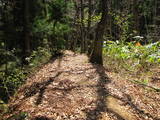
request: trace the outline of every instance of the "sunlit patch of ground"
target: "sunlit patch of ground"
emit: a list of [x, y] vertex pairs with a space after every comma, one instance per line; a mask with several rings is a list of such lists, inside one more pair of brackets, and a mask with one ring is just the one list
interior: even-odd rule
[[[98, 65], [92, 64], [88, 62], [88, 57], [85, 55], [76, 54], [70, 51], [65, 51], [63, 56], [58, 57], [57, 59], [52, 62], [45, 65], [34, 75], [28, 79], [25, 85], [18, 91], [18, 95], [10, 102], [10, 106], [12, 109], [11, 113], [4, 117], [9, 117], [13, 115], [22, 112], [28, 113], [29, 117], [28, 119], [35, 120], [99, 120], [154, 120], [160, 118], [160, 106], [158, 109], [160, 95], [157, 93], [151, 93], [145, 94], [144, 89], [130, 82], [117, 74], [108, 71], [103, 67]], [[152, 94], [158, 99], [148, 98], [148, 101], [144, 99], [145, 95], [149, 95], [151, 98], [150, 94]], [[152, 103], [154, 101], [155, 105]]]

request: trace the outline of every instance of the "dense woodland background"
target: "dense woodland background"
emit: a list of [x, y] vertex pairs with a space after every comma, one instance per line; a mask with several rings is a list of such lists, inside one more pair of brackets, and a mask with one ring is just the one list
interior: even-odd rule
[[62, 54], [62, 50], [71, 50], [77, 52], [88, 54], [92, 63], [103, 64], [109, 68], [118, 71], [123, 68], [131, 73], [137, 73], [140, 71], [148, 71], [151, 67], [159, 65], [160, 61], [160, 7], [160, 0], [0, 0], [0, 99], [6, 102], [26, 80], [26, 77], [38, 67], [47, 62], [52, 58]]

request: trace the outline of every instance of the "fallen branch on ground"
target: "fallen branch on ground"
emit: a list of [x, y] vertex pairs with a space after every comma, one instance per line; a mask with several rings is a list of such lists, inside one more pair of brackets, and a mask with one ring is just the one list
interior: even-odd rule
[[137, 84], [143, 86], [150, 88], [156, 91], [156, 92], [160, 92], [160, 88], [155, 87], [142, 82], [137, 80], [133, 80], [132, 82]]

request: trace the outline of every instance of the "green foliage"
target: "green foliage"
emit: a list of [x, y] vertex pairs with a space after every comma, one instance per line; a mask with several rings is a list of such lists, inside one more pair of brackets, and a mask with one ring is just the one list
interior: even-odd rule
[[19, 66], [20, 65], [20, 61], [19, 58], [15, 56], [15, 54], [16, 50], [14, 49], [10, 51], [4, 50], [5, 49], [0, 49], [0, 55], [1, 59], [0, 66], [0, 98], [3, 98], [3, 100], [7, 100], [8, 97], [13, 94], [14, 91], [22, 84], [25, 77], [24, 73], [21, 70]]
[[63, 22], [64, 21], [63, 17], [64, 19], [64, 14], [65, 14], [67, 10], [67, 6], [68, 2], [66, 2], [63, 0], [56, 0], [54, 1], [50, 1], [49, 6], [49, 12], [50, 10], [49, 14], [50, 20], [53, 20]]
[[30, 69], [31, 68], [36, 67], [40, 65], [45, 63], [47, 60], [48, 62], [51, 57], [51, 53], [47, 48], [39, 47], [38, 48], [38, 49], [32, 52], [31, 56], [25, 59], [28, 61]]
[[9, 73], [5, 74], [4, 78], [6, 76], [7, 76], [5, 80], [4, 84], [7, 84], [5, 86], [7, 87], [9, 91], [13, 91], [17, 89], [24, 81], [25, 76], [26, 77], [24, 73], [21, 69], [15, 69]]
[[138, 7], [143, 14], [145, 16], [149, 18], [150, 17], [151, 17], [154, 11], [153, 12], [154, 9], [153, 8], [155, 3], [154, 2], [156, 1], [152, 0], [144, 0], [144, 1], [139, 3]]
[[[22, 68], [19, 64], [20, 60], [15, 56], [14, 56], [13, 52], [11, 55], [11, 52], [5, 52], [9, 54], [4, 54], [4, 55], [7, 60], [6, 62], [2, 63], [1, 62], [0, 71], [0, 98], [1, 98], [5, 101], [7, 101], [9, 97], [13, 95], [20, 86], [24, 83], [27, 76], [28, 71], [30, 71], [34, 68], [41, 65], [42, 64], [46, 62], [51, 58], [51, 54], [49, 50], [47, 49], [47, 45], [45, 49], [45, 47], [38, 47], [38, 49], [32, 52], [31, 56], [25, 59], [27, 59], [29, 63], [29, 65]], [[2, 53], [1, 55], [3, 55]]]
[[[5, 114], [4, 113], [8, 112], [8, 106], [4, 103], [5, 102], [0, 99], [0, 113]], [[0, 119], [1, 118], [1, 114], [0, 115]]]
[[[95, 24], [99, 22], [102, 16], [100, 13], [99, 15], [97, 15], [91, 16], [92, 25], [93, 24]], [[85, 26], [86, 25], [87, 27], [88, 23], [88, 18], [86, 18], [88, 17], [84, 18], [83, 22]], [[80, 23], [81, 23], [81, 19], [77, 19], [77, 22]]]
[[105, 46], [104, 47], [103, 53], [105, 57], [107, 66], [108, 65], [112, 65], [113, 69], [115, 68], [117, 71], [123, 68], [128, 71], [135, 72], [150, 69], [148, 68], [152, 65], [160, 64], [160, 42], [155, 43], [143, 46], [142, 45], [138, 46], [137, 46], [135, 42], [123, 43], [119, 43], [118, 41], [114, 42], [112, 41], [108, 41], [107, 45]]
[[[29, 57], [25, 58], [24, 53], [25, 52], [24, 47], [24, 31], [25, 27], [24, 22], [25, 22], [24, 18], [25, 18], [23, 10], [23, 1], [8, 1], [8, 4], [1, 4], [0, 9], [2, 9], [3, 16], [0, 15], [0, 19], [2, 17], [4, 18], [0, 20], [0, 27], [5, 28], [4, 31], [0, 31], [0, 59], [1, 57], [0, 64], [0, 98], [7, 101], [8, 98], [13, 95], [18, 88], [24, 83], [28, 73], [32, 70], [45, 63], [55, 54], [65, 48], [66, 39], [66, 35], [71, 32], [70, 23], [70, 18], [66, 15], [69, 9], [73, 6], [72, 2], [62, 0], [46, 1], [36, 0], [38, 1], [29, 1], [28, 22], [27, 28], [29, 28], [28, 35], [30, 46], [29, 45], [30, 50]], [[28, 65], [23, 65], [24, 58], [27, 62], [28, 60]]]
[[[53, 22], [50, 23], [45, 19], [36, 18], [34, 23], [33, 26], [33, 33], [36, 35], [40, 35], [40, 32], [42, 34], [43, 33], [47, 33], [48, 35], [52, 34], [53, 30]], [[43, 35], [42, 37], [44, 37]]]
[[126, 14], [122, 13], [110, 13], [110, 14], [113, 18], [113, 20], [114, 24], [118, 26], [120, 30], [120, 38], [119, 38], [121, 42], [125, 42], [126, 41], [130, 38], [132, 38], [132, 37], [135, 32], [132, 27], [133, 25], [133, 18], [132, 20], [133, 16], [132, 14], [128, 14], [124, 13]]
[[8, 120], [28, 120], [28, 116], [29, 116], [27, 112], [20, 112], [20, 113], [12, 116], [7, 119]]
[[65, 48], [66, 35], [70, 33], [71, 31], [70, 25], [69, 21], [70, 17], [68, 17], [64, 14], [66, 14], [68, 9], [69, 9], [69, 5], [70, 7], [72, 6], [71, 2], [66, 2], [63, 0], [57, 0], [53, 1], [48, 1], [47, 5], [46, 6], [47, 11], [47, 15], [48, 16], [44, 17], [39, 16], [34, 19], [34, 22], [32, 28], [33, 32], [33, 36], [34, 36], [36, 40], [34, 45], [38, 43], [40, 44], [34, 47], [41, 46], [43, 46], [43, 41], [45, 38], [48, 42], [48, 46], [53, 53]]
[[22, 86], [22, 82], [23, 84], [26, 76], [24, 72], [24, 71], [19, 68], [11, 68], [13, 69], [9, 69], [9, 71], [4, 71], [0, 72], [0, 98], [1, 98], [6, 101], [7, 101], [8, 98], [12, 95], [13, 95], [13, 94], [17, 89], [21, 84]]

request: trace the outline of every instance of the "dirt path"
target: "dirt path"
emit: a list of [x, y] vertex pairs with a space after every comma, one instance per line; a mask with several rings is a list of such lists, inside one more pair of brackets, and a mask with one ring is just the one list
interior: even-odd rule
[[[101, 66], [95, 65], [88, 62], [88, 57], [85, 55], [75, 54], [69, 51], [65, 51], [63, 56], [46, 65], [33, 76], [28, 79], [26, 84], [18, 91], [18, 95], [15, 99], [10, 102], [12, 103], [10, 106], [12, 110], [12, 114], [17, 114], [24, 112], [28, 113], [28, 119], [31, 120], [154, 120], [158, 119], [160, 113], [159, 108], [156, 109], [157, 111], [153, 116], [148, 113], [151, 111], [146, 111], [140, 108], [140, 106], [137, 107], [136, 103], [130, 94], [132, 92], [134, 92], [134, 85], [130, 83], [125, 85], [114, 78], [118, 78]], [[131, 87], [133, 89], [128, 92]]]

